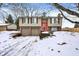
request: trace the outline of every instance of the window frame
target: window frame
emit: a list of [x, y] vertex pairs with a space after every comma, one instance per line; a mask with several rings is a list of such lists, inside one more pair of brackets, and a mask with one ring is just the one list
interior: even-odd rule
[[38, 24], [38, 19], [36, 18], [31, 18], [31, 24]]
[[29, 24], [29, 18], [28, 17], [24, 20], [26, 20], [25, 23], [28, 24]]
[[50, 22], [51, 24], [55, 24], [56, 22], [56, 17], [52, 17], [54, 18], [50, 18]]

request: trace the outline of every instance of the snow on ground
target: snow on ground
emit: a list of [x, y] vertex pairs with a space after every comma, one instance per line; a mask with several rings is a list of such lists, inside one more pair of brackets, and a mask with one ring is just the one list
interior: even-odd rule
[[31, 53], [30, 51], [28, 55], [35, 56], [77, 56], [78, 55], [79, 57], [79, 33], [63, 32], [55, 32], [54, 35], [56, 35], [51, 37], [45, 38], [42, 40], [36, 43], [32, 46], [32, 48]]
[[22, 36], [14, 38], [12, 37], [12, 33], [19, 33], [15, 31], [3, 31], [5, 32], [0, 32], [0, 56], [64, 56], [62, 55], [67, 56], [73, 56], [71, 55], [76, 56], [78, 55], [79, 57], [79, 33], [65, 32], [64, 31], [56, 32], [55, 31], [54, 36], [51, 36], [43, 38], [43, 40], [40, 40], [38, 36], [26, 36], [24, 37]]
[[30, 46], [32, 46], [32, 44], [36, 41], [34, 40], [38, 40], [40, 38], [37, 36], [32, 36], [22, 37], [12, 38], [12, 33], [17, 32], [15, 31], [3, 31], [5, 32], [0, 32], [0, 55], [3, 56], [17, 56], [22, 55], [20, 56], [28, 55], [28, 53], [30, 50]]

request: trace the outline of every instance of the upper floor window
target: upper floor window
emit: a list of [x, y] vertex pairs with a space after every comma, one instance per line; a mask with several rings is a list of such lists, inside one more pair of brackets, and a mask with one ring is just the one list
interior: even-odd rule
[[38, 19], [36, 18], [32, 18], [31, 21], [32, 24], [37, 24], [38, 23]]
[[56, 18], [56, 24], [58, 24], [58, 18]]
[[60, 20], [59, 19], [55, 17], [56, 18], [51, 18], [50, 21], [51, 24], [60, 24]]
[[25, 23], [29, 24], [29, 18], [24, 19], [26, 20]]
[[56, 18], [56, 23], [59, 24], [60, 24], [60, 19]]
[[29, 18], [22, 18], [22, 23], [27, 23], [28, 25], [29, 21]]
[[52, 24], [56, 23], [56, 18], [51, 18], [50, 21], [51, 25]]

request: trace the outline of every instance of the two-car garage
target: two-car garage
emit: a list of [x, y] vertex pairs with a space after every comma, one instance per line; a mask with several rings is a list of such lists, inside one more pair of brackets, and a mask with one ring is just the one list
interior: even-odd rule
[[27, 36], [33, 35], [33, 36], [41, 34], [40, 33], [40, 27], [21, 27], [21, 31], [22, 35]]

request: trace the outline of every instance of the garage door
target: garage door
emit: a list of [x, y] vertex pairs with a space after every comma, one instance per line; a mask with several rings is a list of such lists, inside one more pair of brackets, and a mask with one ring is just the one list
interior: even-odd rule
[[32, 27], [32, 32], [31, 30], [32, 35], [39, 35], [40, 33], [40, 28], [38, 27]]
[[31, 35], [31, 32], [30, 27], [23, 27], [21, 28], [22, 34], [23, 35], [27, 35], [27, 36]]

